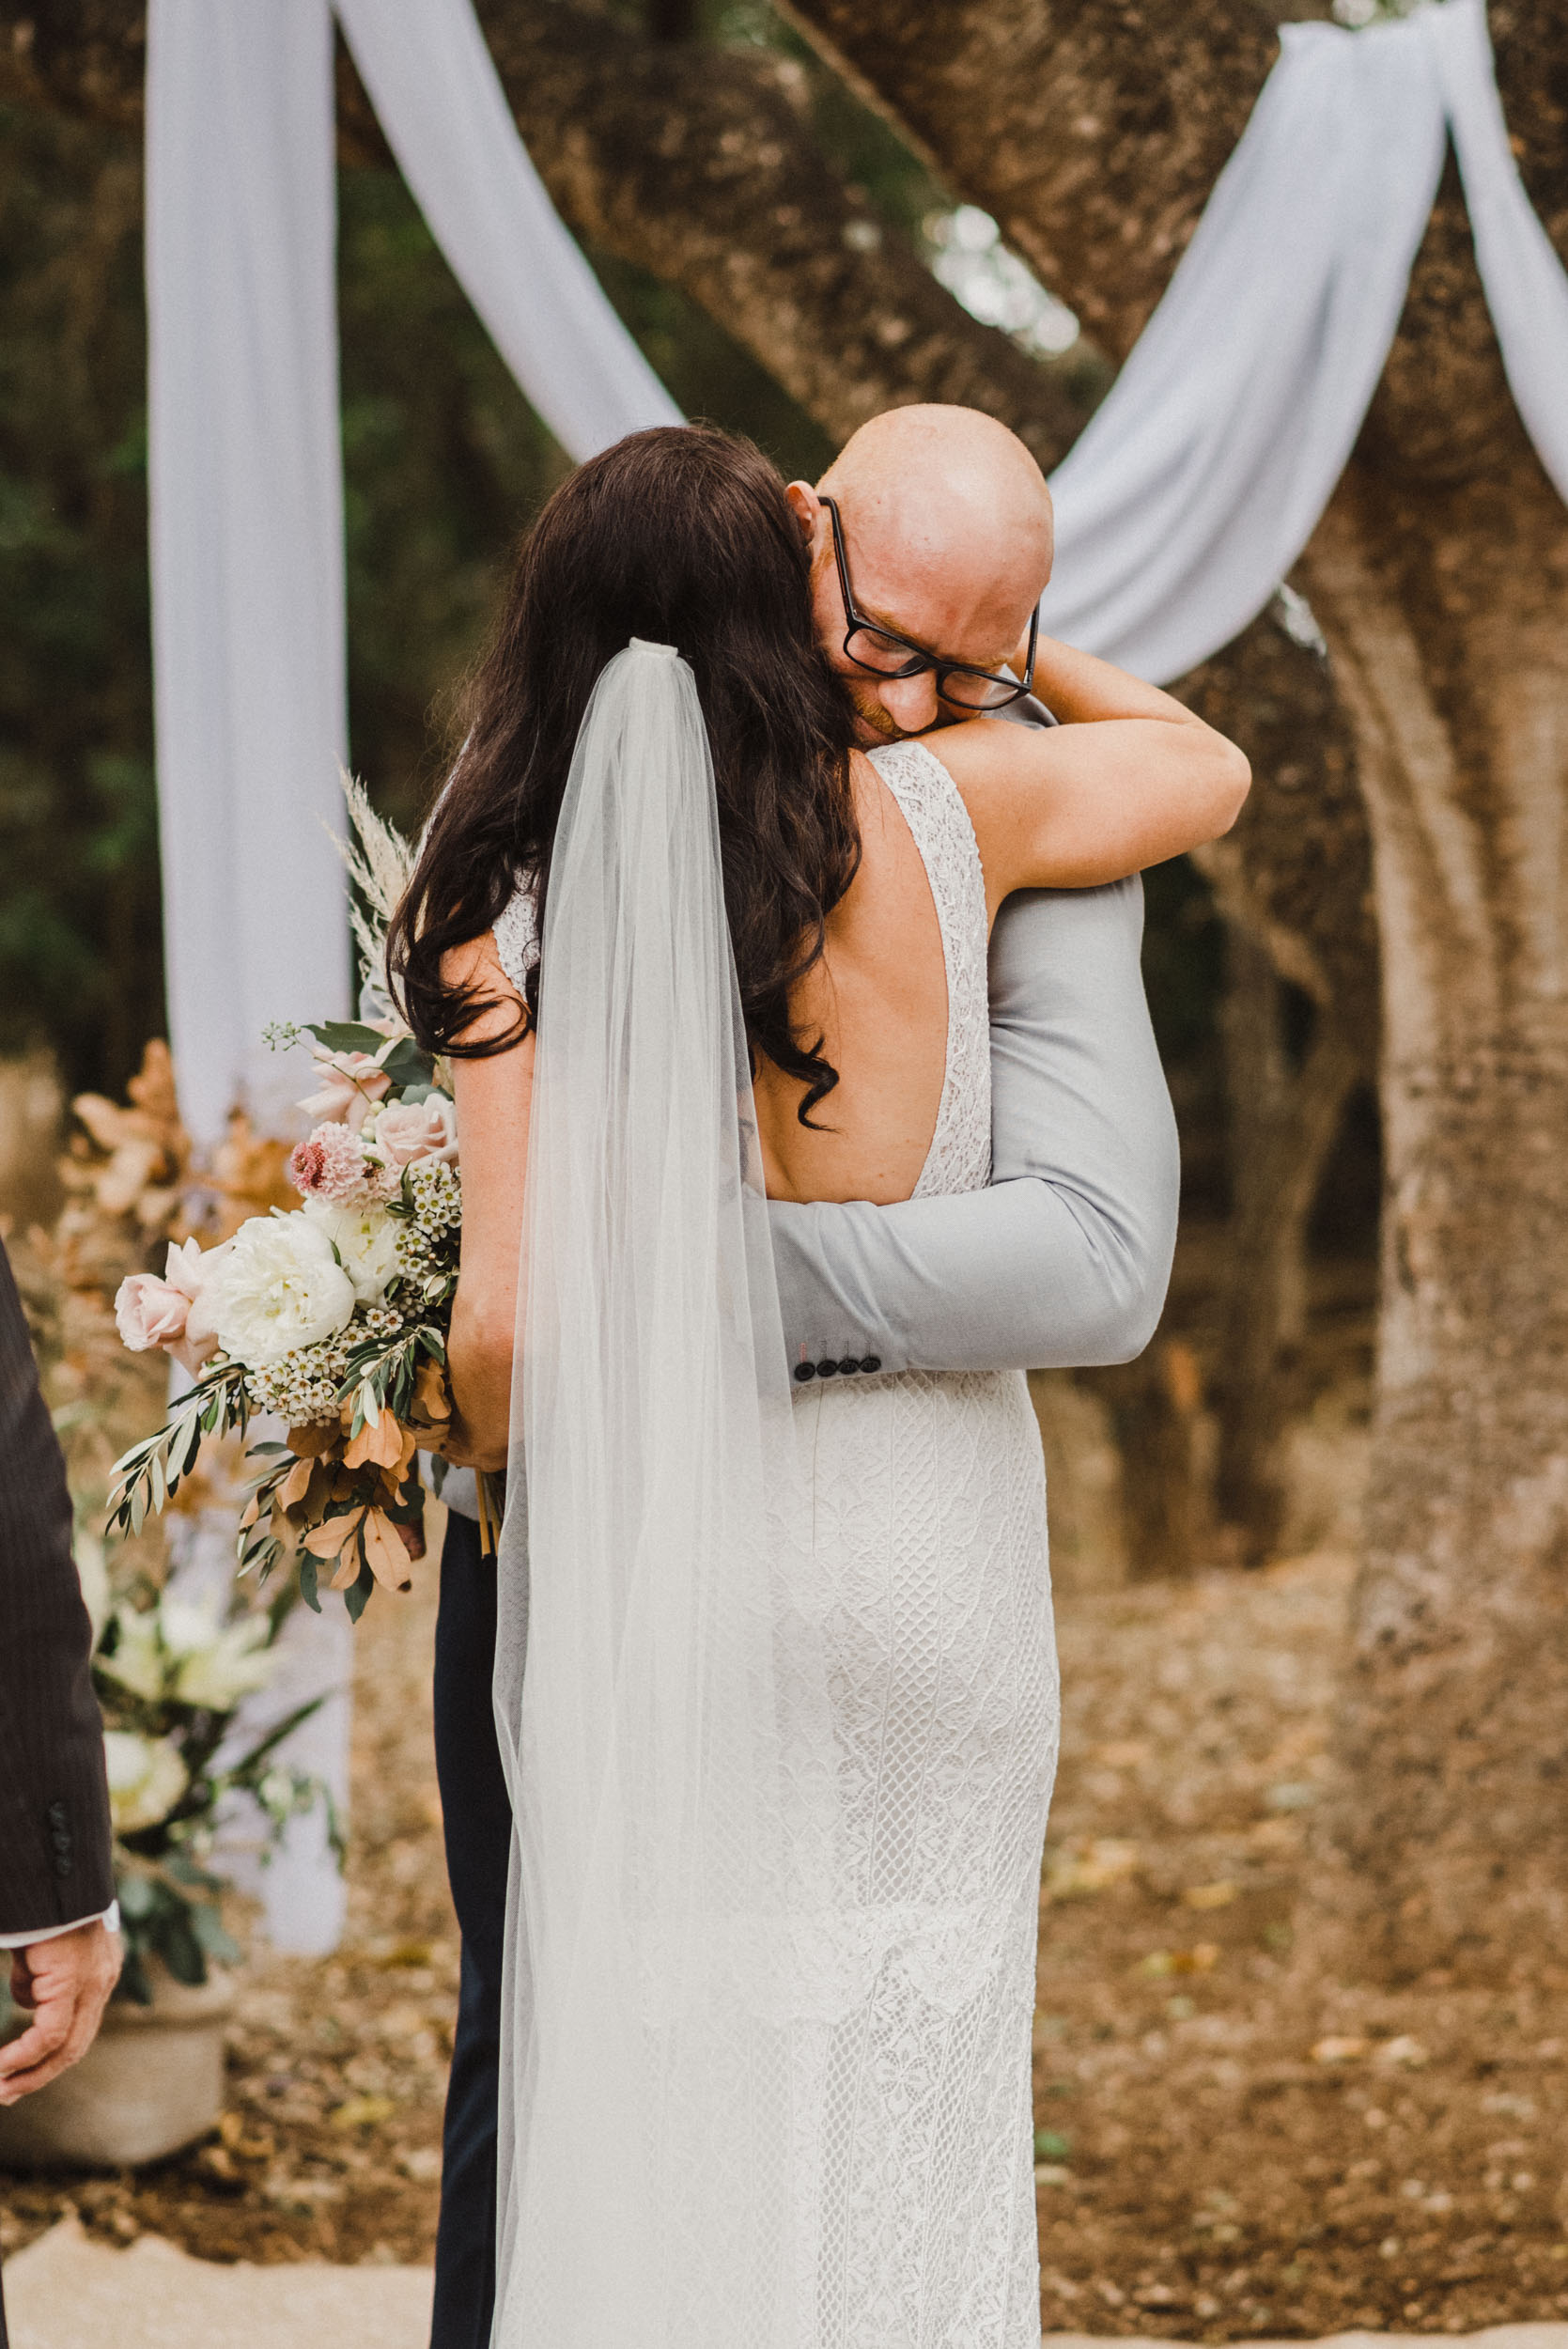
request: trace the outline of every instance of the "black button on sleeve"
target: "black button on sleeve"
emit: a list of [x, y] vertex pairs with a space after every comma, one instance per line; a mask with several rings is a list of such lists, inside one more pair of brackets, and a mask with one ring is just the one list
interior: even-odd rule
[[872, 1375], [881, 1370], [881, 1359], [874, 1355], [868, 1355], [860, 1361], [859, 1368], [863, 1374]]
[[818, 1377], [825, 1378], [832, 1377], [838, 1374], [839, 1366], [837, 1361], [830, 1358], [824, 1358], [815, 1365]]
[[838, 1369], [841, 1375], [847, 1376], [857, 1375], [861, 1368], [860, 1359], [846, 1357], [838, 1362]]
[[793, 1373], [794, 1379], [800, 1383], [807, 1383], [815, 1379], [817, 1375], [816, 1365], [809, 1361], [801, 1361], [795, 1366]]

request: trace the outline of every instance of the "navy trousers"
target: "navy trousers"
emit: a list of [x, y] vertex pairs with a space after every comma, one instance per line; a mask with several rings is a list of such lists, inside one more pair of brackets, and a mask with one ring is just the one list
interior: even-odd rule
[[501, 1991], [511, 1814], [493, 1723], [491, 1690], [496, 1632], [495, 1560], [481, 1555], [477, 1525], [454, 1512], [449, 1514], [442, 1561], [434, 1672], [434, 1733], [449, 1884], [462, 1938], [459, 2002], [444, 2120], [441, 2206], [436, 2255], [431, 2349], [489, 2349], [495, 2291], [497, 2147]]

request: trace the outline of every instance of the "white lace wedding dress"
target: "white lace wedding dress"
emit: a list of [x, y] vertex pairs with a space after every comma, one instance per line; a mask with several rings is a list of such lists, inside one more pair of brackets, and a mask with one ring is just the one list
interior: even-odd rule
[[[1037, 2349], [1040, 2335], [1031, 2084], [1039, 1873], [1060, 1724], [1040, 1438], [1022, 1371], [820, 1378], [800, 1390], [796, 1413], [811, 1468], [818, 1580], [835, 1583], [836, 1720], [848, 1760], [851, 1829], [868, 1906], [894, 1911], [870, 1999], [832, 2032], [824, 2105], [817, 2303], [823, 2349]], [[940, 926], [949, 997], [946, 1071], [936, 1128], [915, 1196], [984, 1188], [991, 1171], [986, 897], [975, 837], [956, 786], [931, 753], [910, 741], [871, 754], [924, 858]]]
[[[843, 1869], [855, 1908], [841, 1921], [859, 1952], [848, 2009], [797, 2034], [793, 2092], [802, 2205], [795, 2216], [805, 2349], [1039, 2349], [1038, 2267], [1032, 2137], [1031, 2058], [1040, 1859], [1056, 1759], [1059, 1716], [1041, 1444], [1023, 1373], [819, 1377], [794, 1389], [796, 1423], [811, 1487], [813, 1585], [825, 1623], [843, 1804]], [[923, 855], [939, 919], [948, 983], [948, 1056], [936, 1128], [915, 1195], [956, 1193], [986, 1186], [991, 1159], [986, 897], [974, 832], [952, 777], [922, 745], [906, 742], [872, 754]], [[520, 894], [496, 926], [500, 958], [520, 988], [536, 953], [531, 903]]]

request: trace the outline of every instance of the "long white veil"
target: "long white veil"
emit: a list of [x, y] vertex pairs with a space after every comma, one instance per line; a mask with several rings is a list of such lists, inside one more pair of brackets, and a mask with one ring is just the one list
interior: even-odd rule
[[508, 1904], [496, 2344], [515, 2349], [795, 2349], [812, 2336], [812, 2029], [843, 1998], [831, 1948], [835, 1812], [833, 1749], [815, 1608], [806, 1583], [786, 1370], [753, 1125], [748, 1057], [724, 907], [710, 753], [692, 673], [672, 648], [634, 641], [600, 676], [579, 739], [555, 843], [544, 931], [506, 1510], [500, 1543], [496, 1710], [517, 1827]]

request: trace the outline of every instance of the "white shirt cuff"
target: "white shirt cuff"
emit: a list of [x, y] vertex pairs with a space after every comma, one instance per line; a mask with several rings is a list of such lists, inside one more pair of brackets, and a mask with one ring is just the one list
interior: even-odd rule
[[25, 1947], [78, 1930], [95, 1921], [102, 1921], [110, 1932], [118, 1932], [120, 1922], [117, 1900], [108, 1909], [69, 1922], [34, 1930], [12, 1933], [0, 1933], [0, 1950]]

